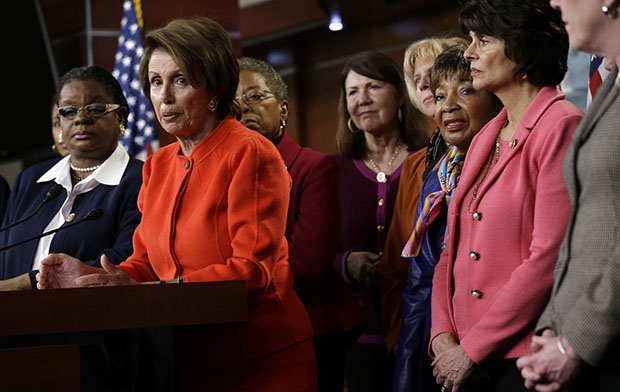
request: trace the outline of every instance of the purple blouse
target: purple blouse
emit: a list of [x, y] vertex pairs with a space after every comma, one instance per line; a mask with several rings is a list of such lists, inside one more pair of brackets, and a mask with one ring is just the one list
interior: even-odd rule
[[337, 255], [334, 264], [345, 280], [352, 288], [369, 321], [369, 326], [357, 342], [362, 343], [383, 344], [384, 339], [380, 326], [380, 303], [379, 299], [380, 289], [375, 290], [363, 288], [356, 282], [350, 280], [346, 272], [345, 261], [349, 253], [356, 251], [382, 252], [386, 239], [393, 212], [402, 168], [402, 164], [392, 173], [388, 175], [385, 183], [378, 182], [376, 173], [366, 166], [362, 160], [346, 158], [339, 154], [334, 154], [340, 168], [339, 198], [341, 209], [341, 220], [340, 251]]

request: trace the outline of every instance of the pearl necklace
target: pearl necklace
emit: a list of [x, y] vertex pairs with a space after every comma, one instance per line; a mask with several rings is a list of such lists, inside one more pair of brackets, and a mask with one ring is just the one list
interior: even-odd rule
[[78, 176], [73, 173], [71, 173], [71, 177], [74, 181], [79, 182], [83, 180], [84, 179]]
[[79, 172], [89, 172], [93, 171], [97, 169], [101, 166], [100, 164], [89, 167], [84, 168], [80, 168], [75, 166], [71, 163], [70, 162], [70, 166], [72, 170]]
[[367, 156], [373, 168], [376, 173], [376, 178], [378, 182], [382, 183], [386, 182], [387, 178], [386, 172], [391, 172], [391, 168], [393, 163], [398, 155], [400, 151], [402, 144], [399, 142], [396, 147], [395, 151], [391, 158], [386, 167], [386, 171], [380, 170], [378, 166], [368, 152]]

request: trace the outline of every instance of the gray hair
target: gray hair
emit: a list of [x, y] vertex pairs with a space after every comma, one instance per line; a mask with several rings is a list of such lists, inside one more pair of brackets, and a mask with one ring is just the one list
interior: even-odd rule
[[266, 62], [261, 60], [249, 57], [242, 57], [238, 59], [240, 71], [246, 71], [255, 72], [261, 75], [265, 80], [265, 82], [270, 91], [274, 94], [279, 103], [284, 100], [288, 100], [288, 89], [286, 84], [274, 68]]

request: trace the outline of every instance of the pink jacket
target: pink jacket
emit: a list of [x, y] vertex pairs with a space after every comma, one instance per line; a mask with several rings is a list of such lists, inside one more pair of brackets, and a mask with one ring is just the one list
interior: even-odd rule
[[467, 155], [458, 188], [449, 206], [445, 249], [436, 268], [433, 283], [431, 340], [442, 332], [452, 333], [472, 360], [479, 364], [490, 358], [515, 358], [530, 352], [529, 346], [536, 322], [548, 301], [553, 281], [553, 271], [570, 212], [570, 204], [562, 176], [562, 162], [573, 132], [583, 115], [582, 111], [564, 99], [565, 95], [552, 87], [545, 87], [539, 92], [526, 111], [514, 136], [517, 141], [515, 148], [503, 151], [497, 164], [493, 166], [479, 187], [477, 196], [468, 213], [473, 188], [478, 182], [500, 129], [507, 118], [505, 109], [485, 126], [473, 140]]

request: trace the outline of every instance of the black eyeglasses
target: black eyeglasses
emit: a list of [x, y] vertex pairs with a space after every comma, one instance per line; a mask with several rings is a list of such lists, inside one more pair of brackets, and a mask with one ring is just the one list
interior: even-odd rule
[[110, 104], [95, 103], [80, 107], [70, 106], [58, 107], [58, 115], [68, 120], [73, 120], [78, 114], [83, 109], [89, 117], [100, 117], [105, 115], [120, 108], [122, 105], [114, 104]]
[[[267, 90], [255, 90], [257, 91], [252, 91], [245, 94], [241, 96], [236, 97], [237, 101], [241, 102], [242, 101], [247, 105], [253, 105], [258, 103], [268, 98], [273, 97], [275, 98], [275, 95], [271, 92]], [[267, 94], [271, 94], [271, 96], [265, 95]]]

